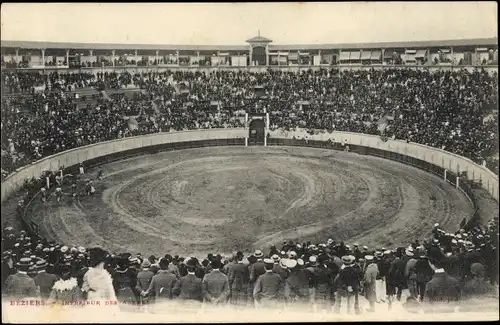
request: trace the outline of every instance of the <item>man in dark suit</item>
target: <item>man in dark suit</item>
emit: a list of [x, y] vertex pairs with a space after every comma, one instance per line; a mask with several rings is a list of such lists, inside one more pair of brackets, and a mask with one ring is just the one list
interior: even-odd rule
[[235, 263], [230, 265], [228, 269], [228, 275], [229, 285], [231, 290], [230, 297], [230, 303], [234, 305], [245, 306], [247, 302], [247, 292], [249, 273], [248, 268], [243, 262], [243, 256], [242, 252], [237, 252], [235, 258]]
[[276, 254], [271, 257], [272, 261], [273, 259], [274, 264], [273, 268], [273, 272], [281, 276], [283, 280], [287, 280], [286, 279], [288, 276], [288, 271], [285, 265], [281, 262], [280, 257]]
[[265, 273], [259, 276], [257, 280], [253, 291], [253, 295], [256, 307], [260, 306], [267, 307], [276, 307], [284, 295], [284, 282], [282, 278], [277, 274], [273, 272], [274, 262], [270, 259], [263, 260], [265, 268]]
[[16, 266], [17, 270], [15, 274], [8, 276], [5, 283], [5, 292], [8, 297], [13, 299], [34, 298], [38, 297], [39, 295], [35, 282], [32, 278], [27, 275], [29, 268], [32, 264], [31, 258], [21, 258]]
[[405, 285], [405, 271], [406, 263], [401, 257], [399, 251], [395, 255], [394, 259], [391, 263], [390, 268], [386, 277], [387, 285], [388, 283], [387, 289], [388, 287], [387, 293], [389, 304], [389, 308], [391, 307], [393, 299], [394, 293], [396, 296], [396, 298], [399, 302], [401, 299], [402, 291]]
[[227, 276], [221, 272], [222, 264], [217, 258], [211, 262], [213, 268], [212, 272], [205, 275], [202, 281], [202, 290], [203, 294], [204, 302], [208, 302], [214, 304], [222, 304], [226, 303], [229, 297], [230, 291], [229, 285], [229, 281]]
[[287, 304], [292, 304], [296, 303], [303, 304], [307, 304], [310, 302], [311, 294], [309, 286], [309, 278], [308, 273], [302, 266], [298, 265], [298, 261], [290, 259], [285, 259], [284, 263], [290, 271], [290, 275], [286, 278], [285, 283], [284, 295], [286, 300]]
[[446, 264], [441, 260], [435, 260], [429, 258], [428, 262], [430, 266], [434, 271], [434, 274], [431, 280], [426, 284], [424, 301], [434, 308], [440, 309], [443, 305], [443, 303], [447, 303], [446, 309], [450, 308], [450, 303], [457, 303], [461, 298], [461, 293], [460, 282], [446, 273], [443, 267]]
[[38, 273], [34, 278], [35, 284], [39, 288], [40, 294], [42, 298], [49, 298], [54, 283], [58, 280], [58, 276], [46, 272], [47, 264], [45, 260], [40, 260], [34, 265]]
[[137, 275], [137, 280], [136, 289], [141, 295], [141, 301], [144, 305], [145, 304], [150, 302], [149, 298], [146, 293], [146, 292], [150, 285], [152, 279], [154, 275], [149, 269], [151, 265], [151, 263], [147, 260], [145, 260], [141, 265], [142, 269]]
[[176, 283], [174, 290], [175, 294], [178, 294], [178, 298], [185, 301], [198, 302], [202, 302], [202, 280], [196, 277], [195, 273], [196, 269], [196, 265], [188, 262], [187, 267], [187, 275], [180, 278], [180, 281]]
[[155, 294], [155, 301], [162, 299], [174, 299], [174, 289], [177, 285], [178, 279], [173, 273], [169, 272], [169, 262], [166, 258], [162, 258], [159, 263], [160, 269], [155, 276], [154, 275], [149, 286], [144, 295], [148, 295]]
[[248, 258], [254, 258], [257, 260], [254, 262], [252, 261], [248, 268], [249, 268], [249, 279], [248, 294], [248, 298], [250, 303], [253, 303], [253, 292], [255, 285], [255, 283], [259, 276], [265, 273], [265, 265], [263, 261], [263, 255], [262, 251], [258, 250], [256, 250], [252, 256]]

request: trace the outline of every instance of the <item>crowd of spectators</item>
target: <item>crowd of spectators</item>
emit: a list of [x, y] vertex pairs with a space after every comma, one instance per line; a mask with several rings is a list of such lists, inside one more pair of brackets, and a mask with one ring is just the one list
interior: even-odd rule
[[[2, 77], [2, 88], [8, 88], [8, 96], [2, 96], [2, 177], [19, 167], [45, 156], [83, 145], [140, 134], [202, 128], [243, 127], [241, 115], [250, 110], [265, 110], [270, 113], [271, 128], [302, 128], [360, 132], [416, 142], [440, 148], [480, 161], [493, 155], [498, 146], [498, 117], [482, 122], [497, 106], [497, 77], [480, 70], [440, 71], [385, 69], [364, 71], [310, 70], [295, 73], [273, 70], [257, 73], [245, 71], [190, 72], [186, 71], [149, 72], [144, 74], [116, 73], [4, 73]], [[146, 306], [156, 300], [181, 299], [215, 304], [262, 305], [305, 303], [317, 308], [340, 309], [341, 301], [347, 299], [348, 309], [360, 312], [358, 296], [362, 293], [370, 303], [370, 312], [380, 303], [398, 301], [404, 288], [409, 290], [409, 298], [404, 304], [411, 312], [425, 306], [435, 307], [438, 302], [454, 302], [484, 294], [496, 296], [494, 286], [498, 281], [498, 217], [483, 228], [476, 224], [448, 234], [435, 225], [431, 237], [392, 249], [347, 244], [330, 239], [324, 243], [296, 243], [288, 241], [279, 249], [273, 246], [265, 254], [259, 250], [245, 256], [239, 251], [227, 257], [211, 254], [202, 259], [167, 254], [161, 258], [60, 245], [8, 227], [2, 233], [2, 287], [5, 294], [19, 298], [41, 296], [52, 301], [76, 300], [103, 290], [89, 278], [99, 266], [108, 271], [114, 289], [107, 298]], [[77, 96], [80, 89], [96, 88], [100, 92], [90, 100]], [[133, 86], [139, 90], [129, 97], [125, 91], [107, 95], [106, 90], [118, 90]], [[263, 97], [256, 94], [255, 87], [264, 87]], [[20, 214], [24, 203], [20, 202]]]
[[[266, 109], [270, 114], [271, 128], [301, 128], [360, 132], [416, 142], [446, 150], [470, 158], [479, 164], [485, 161], [495, 166], [497, 160], [491, 160], [498, 148], [498, 116], [496, 112], [498, 76], [482, 70], [437, 71], [402, 69], [343, 71], [322, 69], [314, 71], [288, 72], [273, 70], [257, 73], [242, 71], [193, 72], [183, 71], [149, 72], [141, 74], [99, 72], [95, 74], [87, 73], [53, 73], [45, 74], [24, 72], [6, 73], [2, 75], [2, 85], [9, 95], [2, 98], [2, 149], [5, 155], [12, 153], [33, 159], [77, 146], [130, 135], [188, 129], [242, 126], [240, 117], [245, 111]], [[91, 87], [100, 90], [133, 87], [142, 89], [141, 94], [132, 98], [121, 96], [111, 98], [101, 94], [84, 109], [76, 109], [86, 103], [84, 98], [77, 98], [79, 89]], [[128, 130], [128, 123], [124, 117], [129, 116], [136, 111], [135, 117], [139, 125], [138, 130]], [[4, 169], [7, 173], [27, 160], [6, 158], [12, 168]], [[265, 98], [259, 98], [253, 89], [262, 85], [265, 90]], [[29, 114], [20, 113], [20, 107], [25, 107]], [[23, 93], [30, 93], [30, 96], [18, 97]], [[383, 119], [388, 126], [381, 129]], [[483, 122], [488, 114], [493, 117]]]
[[[294, 308], [298, 306], [320, 310], [340, 312], [342, 303], [347, 303], [347, 313], [360, 313], [390, 310], [398, 300], [408, 312], [425, 313], [437, 311], [452, 312], [458, 306], [461, 311], [477, 311], [481, 306], [473, 303], [474, 299], [498, 299], [498, 216], [484, 228], [475, 227], [448, 233], [435, 224], [431, 235], [420, 242], [416, 240], [403, 247], [369, 247], [355, 243], [351, 245], [331, 239], [320, 243], [285, 241], [282, 247], [271, 246], [265, 253], [260, 249], [246, 255], [239, 251], [229, 256], [210, 254], [203, 258], [189, 256], [183, 257], [170, 252], [160, 257], [122, 252], [108, 252], [102, 249], [62, 245], [33, 237], [24, 230], [17, 232], [10, 226], [2, 230], [2, 292], [5, 298], [24, 300], [31, 298], [44, 299], [44, 304], [75, 304], [92, 297], [120, 302], [122, 310], [131, 311], [152, 305], [156, 302], [177, 301], [221, 306], [228, 304], [238, 307]], [[366, 299], [369, 305], [367, 309], [360, 305], [361, 297]]]

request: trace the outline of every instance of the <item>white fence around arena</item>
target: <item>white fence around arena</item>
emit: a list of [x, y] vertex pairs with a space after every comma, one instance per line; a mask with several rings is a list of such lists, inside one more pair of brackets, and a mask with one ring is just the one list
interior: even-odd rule
[[[248, 129], [240, 128], [238, 129], [214, 129], [159, 133], [103, 142], [72, 149], [47, 157], [19, 169], [8, 177], [1, 185], [1, 202], [21, 188], [25, 180], [40, 176], [46, 170], [56, 171], [62, 166], [69, 167], [93, 159], [127, 150], [156, 145], [180, 142], [223, 139], [246, 138], [248, 134]], [[288, 131], [268, 131], [273, 138], [301, 139], [306, 138], [311, 140], [330, 141], [375, 148], [413, 157], [441, 167], [456, 173], [466, 171], [469, 179], [481, 181], [482, 187], [486, 190], [498, 201], [498, 176], [488, 169], [475, 163], [471, 160], [449, 152], [419, 144], [396, 140], [384, 141], [377, 136], [347, 132], [322, 133], [311, 135], [304, 130]]]

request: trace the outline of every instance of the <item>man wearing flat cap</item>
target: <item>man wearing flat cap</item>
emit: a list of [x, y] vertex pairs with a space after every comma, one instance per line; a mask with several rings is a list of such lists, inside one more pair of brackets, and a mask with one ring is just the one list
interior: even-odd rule
[[10, 298], [16, 299], [31, 298], [35, 298], [39, 296], [39, 293], [36, 286], [35, 282], [32, 278], [27, 275], [28, 270], [33, 265], [31, 258], [21, 258], [16, 266], [17, 270], [15, 274], [8, 276], [5, 283], [5, 294]]
[[212, 261], [213, 271], [205, 275], [202, 281], [202, 290], [204, 302], [218, 305], [227, 303], [230, 293], [229, 281], [227, 276], [221, 272], [222, 264], [218, 259]]
[[281, 277], [277, 274], [273, 272], [274, 263], [272, 259], [267, 259], [263, 261], [265, 266], [265, 273], [259, 276], [255, 284], [253, 292], [254, 301], [256, 307], [262, 306], [263, 307], [277, 307], [279, 303], [282, 299], [284, 295], [284, 282]]
[[238, 251], [235, 256], [235, 263], [231, 265], [228, 269], [228, 275], [229, 285], [231, 290], [230, 297], [230, 302], [232, 305], [243, 306], [247, 305], [247, 299], [249, 272], [248, 267], [243, 262], [243, 252]]
[[58, 279], [58, 278], [55, 274], [47, 273], [46, 269], [48, 265], [45, 260], [39, 260], [35, 265], [36, 270], [37, 274], [34, 278], [35, 283], [39, 290], [42, 298], [48, 298], [51, 292], [51, 290], [54, 284]]

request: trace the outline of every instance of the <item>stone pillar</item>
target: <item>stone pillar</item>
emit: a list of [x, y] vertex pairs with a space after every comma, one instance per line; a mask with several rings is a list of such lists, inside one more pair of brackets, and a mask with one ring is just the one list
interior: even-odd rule
[[115, 50], [112, 50], [112, 65], [115, 66]]
[[66, 66], [70, 67], [69, 66], [69, 50], [66, 50]]
[[253, 56], [252, 56], [253, 54], [253, 48], [254, 47], [250, 46], [249, 55], [249, 66], [253, 66], [253, 60], [252, 62]]
[[200, 62], [200, 53], [201, 52], [197, 51], [197, 54], [198, 66]]
[[45, 49], [41, 49], [42, 61], [42, 66], [45, 66]]
[[159, 52], [157, 49], [155, 54], [156, 56], [156, 62], [158, 66], [159, 64]]
[[269, 51], [267, 43], [265, 47], [266, 57], [266, 66], [269, 66]]
[[92, 56], [93, 56], [93, 50], [89, 50], [89, 55]]
[[15, 53], [16, 57], [15, 56], [16, 63], [19, 63], [20, 62], [19, 57], [19, 49], [15, 49]]
[[180, 65], [180, 60], [179, 62], [180, 55], [179, 54], [179, 50], [176, 51], [177, 64]]

